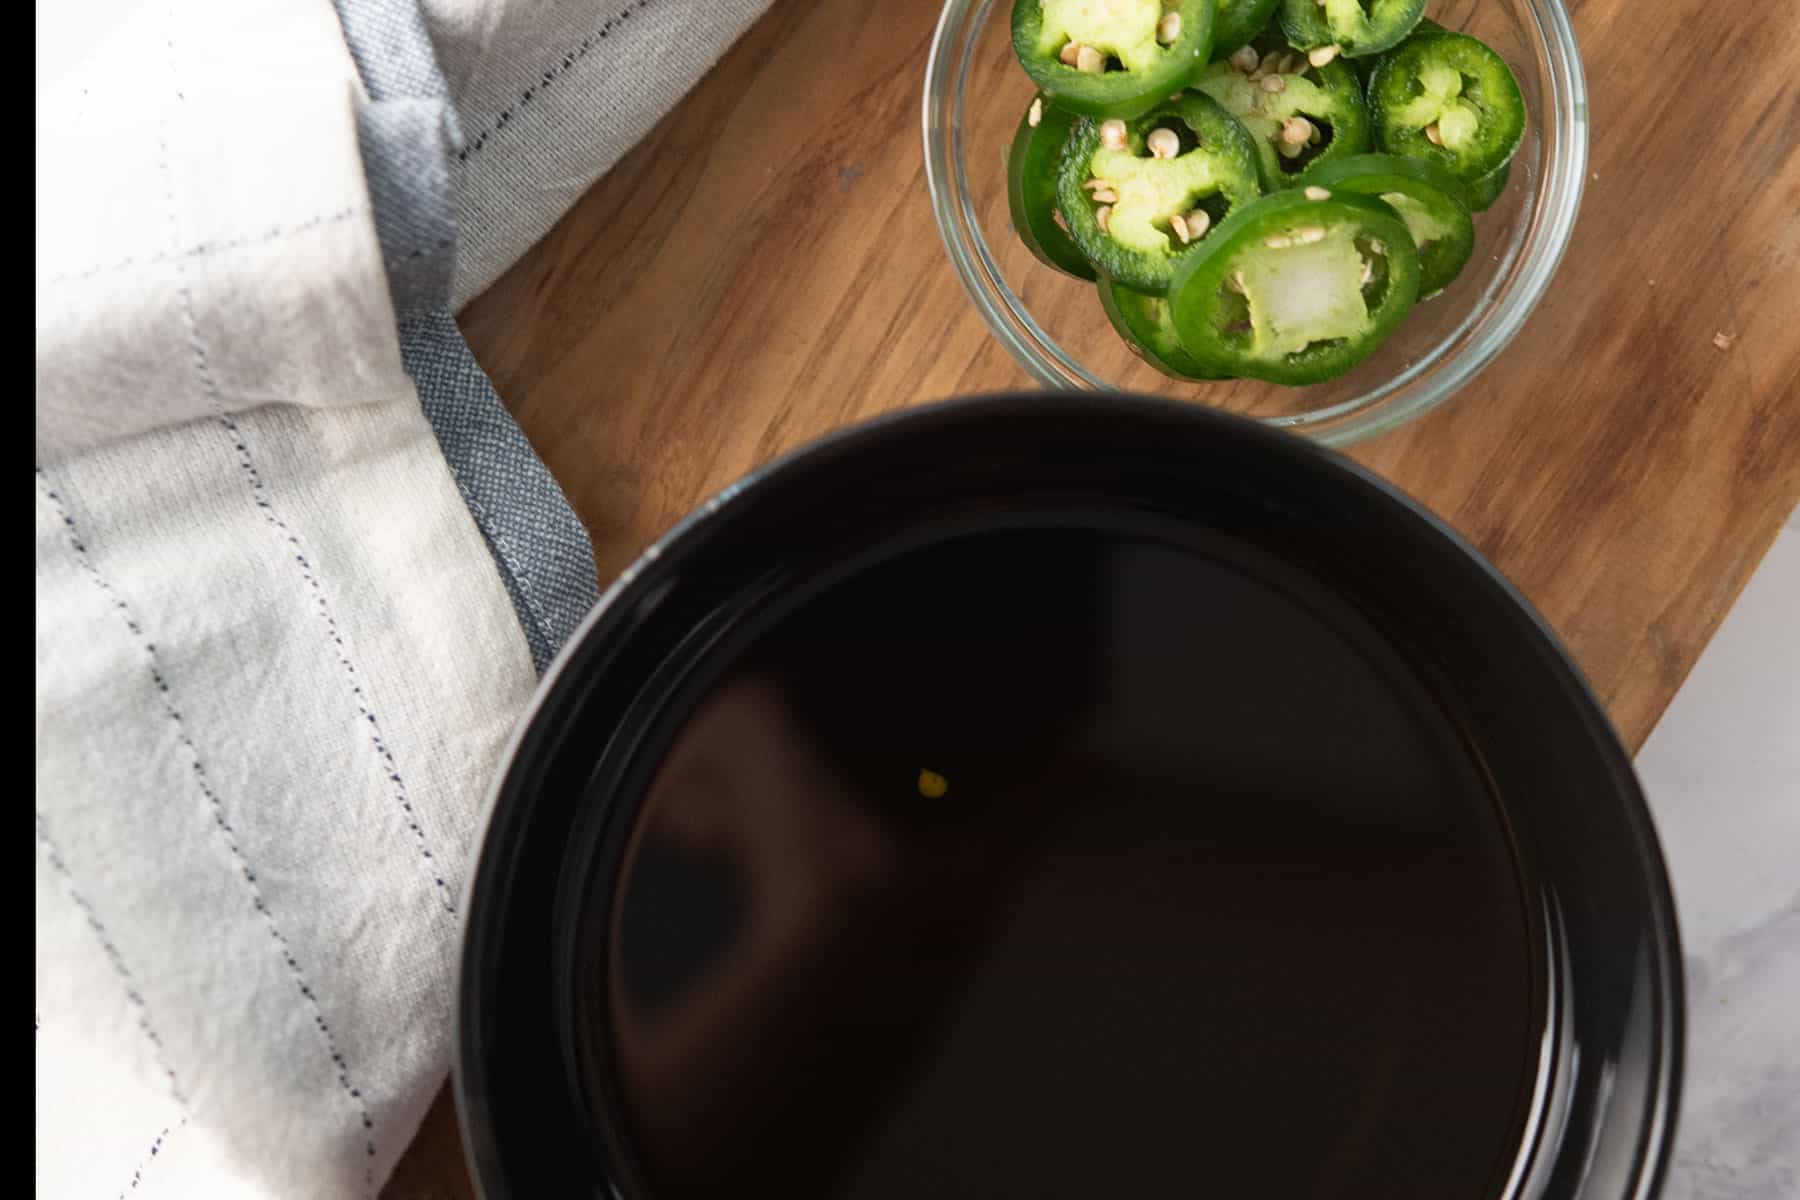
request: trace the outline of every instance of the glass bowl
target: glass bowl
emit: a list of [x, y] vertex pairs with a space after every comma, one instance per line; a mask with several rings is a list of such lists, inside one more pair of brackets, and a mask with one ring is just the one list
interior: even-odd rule
[[1490, 362], [1515, 335], [1549, 285], [1574, 228], [1586, 171], [1587, 107], [1582, 67], [1567, 12], [1560, 0], [1434, 0], [1427, 12], [1435, 21], [1481, 38], [1510, 63], [1528, 106], [1528, 124], [1503, 196], [1477, 219], [1473, 258], [1448, 289], [1417, 307], [1374, 355], [1343, 377], [1297, 389], [1253, 381], [1191, 382], [1168, 378], [1130, 353], [1109, 324], [1093, 286], [1040, 265], [1013, 232], [1007, 201], [1005, 156], [1020, 115], [1035, 91], [1010, 49], [1010, 4], [1000, 0], [946, 0], [931, 46], [922, 99], [925, 165], [931, 200], [951, 261], [991, 332], [1035, 380], [1052, 388], [1120, 390], [1174, 397], [1213, 406], [1300, 432], [1328, 445], [1345, 445], [1392, 428], [1447, 399]]

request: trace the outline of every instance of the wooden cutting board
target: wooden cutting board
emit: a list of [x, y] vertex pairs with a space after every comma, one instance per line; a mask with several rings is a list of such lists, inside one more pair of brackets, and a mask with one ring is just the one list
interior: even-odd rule
[[[1578, 227], [1551, 292], [1501, 359], [1444, 407], [1351, 453], [1453, 524], [1517, 584], [1569, 644], [1632, 749], [1641, 744], [1800, 496], [1800, 31], [1784, 4], [1719, 8], [1696, 0], [1629, 6], [1622, 0], [1575, 0], [1571, 8], [1591, 88], [1591, 170]], [[772, 10], [644, 142], [586, 195], [544, 241], [460, 315], [468, 341], [591, 532], [602, 577], [611, 577], [698, 501], [755, 465], [835, 427], [884, 411], [964, 393], [1030, 386], [1027, 377], [991, 339], [947, 263], [926, 199], [917, 111], [936, 1], [777, 0]], [[390, 1200], [472, 1197], [446, 1092], [383, 1194]]]

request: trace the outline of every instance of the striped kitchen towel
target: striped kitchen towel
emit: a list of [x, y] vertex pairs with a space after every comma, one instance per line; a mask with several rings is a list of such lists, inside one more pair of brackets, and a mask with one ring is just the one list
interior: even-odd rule
[[38, 1196], [372, 1196], [409, 1140], [447, 1067], [450, 983], [462, 885], [486, 785], [541, 667], [593, 597], [592, 560], [578, 523], [458, 337], [450, 311], [496, 276], [680, 96], [761, 8], [761, 0], [622, 0], [614, 10], [561, 1], [429, 0], [423, 4], [264, 0], [101, 1], [38, 8], [35, 519], [36, 1189]]

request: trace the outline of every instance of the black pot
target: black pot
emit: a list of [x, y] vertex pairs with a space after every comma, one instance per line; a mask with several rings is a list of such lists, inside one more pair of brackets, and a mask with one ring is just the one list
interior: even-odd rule
[[[915, 1195], [979, 1194], [1095, 1193], [1175, 1195], [1174, 1163], [1192, 1186], [1238, 1195], [1645, 1197], [1656, 1195], [1672, 1141], [1681, 1062], [1681, 958], [1664, 864], [1627, 755], [1574, 665], [1522, 596], [1450, 530], [1377, 477], [1302, 440], [1196, 407], [1117, 396], [1005, 395], [907, 411], [825, 439], [735, 484], [677, 527], [616, 582], [548, 674], [506, 757], [468, 896], [456, 1039], [456, 1090], [472, 1172], [489, 1200], [548, 1196]], [[708, 850], [685, 862], [656, 831], [695, 821], [661, 766], [772, 644], [790, 647], [778, 666], [834, 781], [911, 772], [904, 753], [887, 761], [894, 729], [919, 746], [918, 797], [884, 793], [877, 825], [904, 822], [930, 854], [889, 871], [854, 831], [829, 825], [827, 853], [806, 859], [778, 832], [773, 892]], [[1195, 683], [1164, 711], [1189, 722], [1143, 736], [1202, 792], [1228, 777], [1235, 803], [1140, 812], [1130, 798], [1061, 805], [1057, 837], [1031, 798], [1063, 794], [1074, 734], [1113, 652], [1064, 660], [1042, 649], [1083, 621], [1101, 534], [1213, 573], [1192, 588], [1135, 574], [1136, 617], [1107, 619], [1151, 676]], [[1082, 856], [1039, 925], [1077, 947], [1060, 969], [1042, 939], [1010, 960], [1007, 1021], [978, 1026], [993, 1063], [933, 1084], [924, 1063], [979, 1004], [993, 940], [1056, 845]], [[868, 607], [928, 578], [944, 612], [962, 612], [962, 580], [1038, 579], [1019, 594], [1044, 600], [917, 632], [906, 614], [939, 612], [916, 596], [874, 623], [808, 616], [859, 586]], [[772, 772], [801, 829], [828, 828], [780, 733], [750, 716], [724, 775], [750, 789]], [[751, 982], [672, 1010], [670, 998], [725, 961], [778, 911], [803, 911], [825, 934], [739, 972]], [[1409, 1133], [1404, 1121], [1321, 1138], [1382, 1108], [1395, 1095], [1425, 1123], [1465, 1109], [1502, 1153]], [[1518, 962], [1495, 975], [1475, 875], [1516, 887]], [[1374, 810], [1427, 775], [1421, 796], [1480, 795], [1427, 831]], [[943, 707], [882, 690], [966, 633], [937, 669]], [[1414, 744], [1363, 711], [1407, 708], [1443, 737]], [[1518, 1056], [1517, 1081], [1482, 1083], [1498, 1047]], [[1268, 928], [1269, 941], [1217, 942], [1207, 913], [1236, 930]], [[1253, 990], [1261, 973], [1289, 982], [1212, 1007], [1225, 982]], [[1296, 849], [1293, 867], [1267, 857], [1271, 828]], [[1220, 1028], [1234, 1011], [1269, 1013], [1267, 1027]], [[1017, 1004], [1026, 960], [1045, 1003]], [[1265, 1071], [1319, 1064], [1276, 1088]], [[1295, 784], [1306, 762], [1328, 786]], [[1109, 750], [1113, 773], [1143, 765]], [[947, 1165], [989, 1155], [974, 1175]]]

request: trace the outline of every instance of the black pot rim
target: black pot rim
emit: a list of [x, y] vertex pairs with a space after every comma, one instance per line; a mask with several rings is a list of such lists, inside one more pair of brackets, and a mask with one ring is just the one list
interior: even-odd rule
[[1606, 760], [1623, 818], [1635, 838], [1638, 863], [1645, 873], [1645, 921], [1652, 934], [1647, 968], [1654, 1007], [1652, 1098], [1639, 1124], [1630, 1200], [1647, 1200], [1660, 1194], [1672, 1153], [1684, 1062], [1685, 998], [1674, 899], [1653, 821], [1629, 758], [1604, 708], [1561, 640], [1521, 592], [1453, 528], [1389, 482], [1333, 450], [1256, 422], [1214, 410], [1162, 398], [1125, 394], [1013, 391], [966, 396], [895, 411], [834, 431], [763, 464], [708, 498], [653, 543], [609, 586], [546, 671], [505, 746], [498, 771], [485, 796], [473, 861], [463, 887], [459, 953], [452, 1020], [452, 1086], [466, 1162], [478, 1196], [506, 1200], [523, 1194], [489, 1166], [493, 1136], [475, 1117], [487, 1073], [469, 1027], [469, 1009], [482, 998], [482, 972], [475, 959], [484, 940], [504, 934], [482, 922], [496, 864], [495, 834], [510, 798], [516, 798], [520, 773], [579, 689], [578, 664], [594, 641], [625, 620], [626, 601], [656, 583], [664, 559], [731, 515], [743, 498], [775, 481], [813, 469], [900, 434], [998, 417], [1018, 420], [1083, 413], [1116, 421], [1187, 423], [1336, 482], [1338, 486], [1360, 489], [1419, 524], [1421, 534], [1441, 540], [1489, 588], [1525, 618]]

